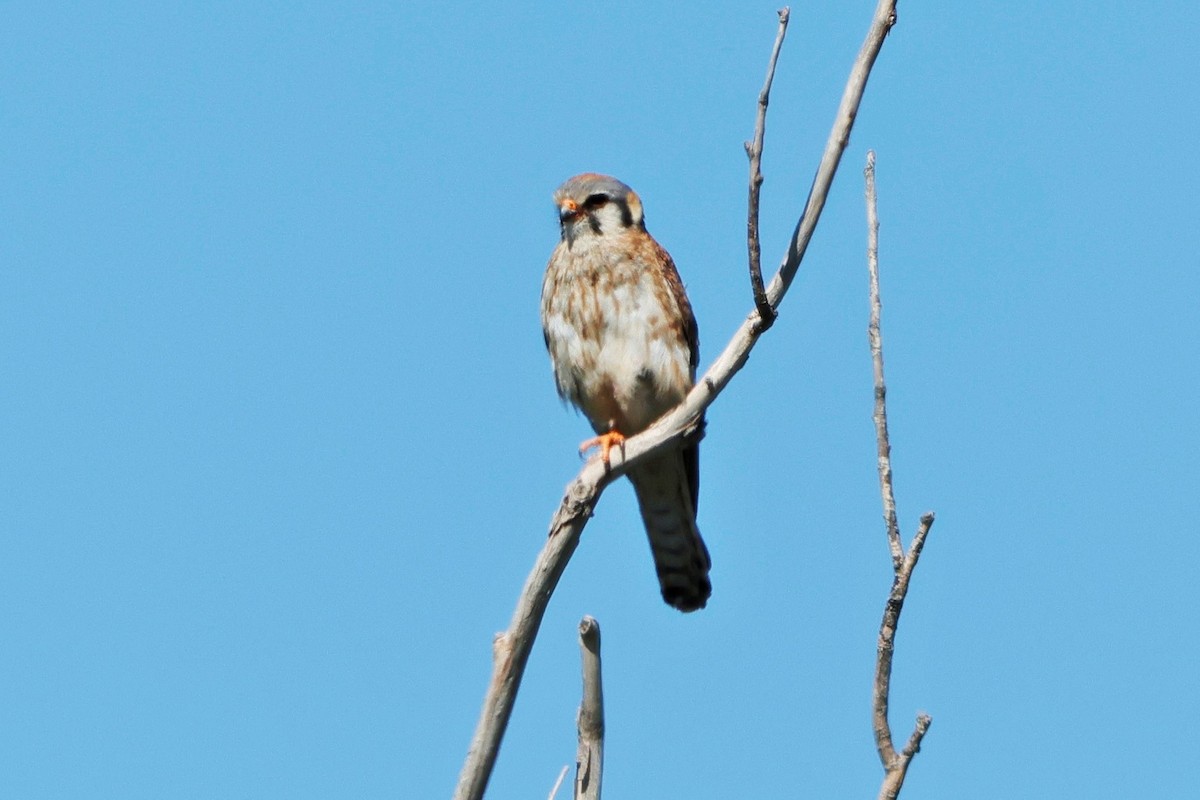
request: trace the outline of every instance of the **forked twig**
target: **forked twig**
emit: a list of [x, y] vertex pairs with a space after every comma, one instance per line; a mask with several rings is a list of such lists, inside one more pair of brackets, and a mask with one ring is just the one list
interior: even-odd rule
[[873, 728], [878, 751], [885, 773], [879, 796], [880, 800], [895, 800], [898, 796], [912, 759], [919, 750], [921, 742], [932, 721], [930, 715], [918, 714], [914, 731], [900, 753], [895, 750], [888, 718], [890, 683], [896, 631], [911, 577], [934, 519], [933, 512], [924, 514], [907, 553], [903, 550], [898, 527], [893, 489], [886, 407], [886, 389], [880, 328], [881, 304], [878, 271], [878, 223], [874, 152], [869, 150], [865, 171], [868, 230], [868, 260], [870, 304], [871, 308], [868, 335], [874, 372], [875, 422], [881, 497], [888, 540], [893, 562], [894, 580], [883, 615], [877, 645], [877, 657], [873, 695]]
[[770, 92], [778, 59], [786, 33], [790, 15], [790, 8], [786, 7], [778, 11], [779, 26], [769, 62], [764, 84], [759, 94], [754, 139], [744, 144], [749, 160], [750, 175], [748, 205], [747, 238], [750, 277], [754, 302], [760, 318], [762, 330], [769, 328], [776, 318], [776, 312], [767, 299], [761, 271], [761, 249], [759, 235], [759, 211], [761, 186], [764, 180], [761, 170], [761, 159], [765, 134], [765, 124]]

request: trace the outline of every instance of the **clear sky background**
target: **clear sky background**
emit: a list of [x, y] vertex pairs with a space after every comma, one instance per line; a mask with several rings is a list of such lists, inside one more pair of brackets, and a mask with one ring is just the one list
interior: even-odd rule
[[[537, 318], [542, 269], [558, 235], [550, 192], [577, 171], [611, 172], [642, 194], [650, 230], [675, 256], [699, 319], [704, 367], [752, 308], [745, 265], [746, 140], [776, 25], [774, 3], [244, 4], [6, 4], [0, 14], [0, 795], [12, 798], [448, 798], [474, 728], [490, 670], [491, 635], [505, 627], [589, 427], [556, 398]], [[904, 790], [912, 798], [1183, 797], [1195, 788], [1200, 656], [1196, 633], [1199, 259], [1197, 3], [907, 3], [876, 67], [826, 212], [777, 324], [711, 411], [702, 454], [700, 525], [712, 550], [715, 593], [707, 610], [686, 617], [662, 604], [628, 484], [607, 491], [547, 613], [488, 796], [543, 798], [574, 753], [579, 680], [576, 622], [587, 612], [602, 623], [608, 723], [606, 787], [611, 798], [873, 797], [881, 776], [871, 732], [870, 699], [877, 629], [891, 577], [875, 473], [861, 169], [868, 147], [878, 151], [885, 337], [899, 511], [907, 541], [925, 509], [939, 513], [899, 628], [892, 709], [898, 739], [922, 709], [935, 719]], [[874, 2], [797, 4], [773, 94], [764, 167], [763, 258], [773, 272], [799, 212]]]

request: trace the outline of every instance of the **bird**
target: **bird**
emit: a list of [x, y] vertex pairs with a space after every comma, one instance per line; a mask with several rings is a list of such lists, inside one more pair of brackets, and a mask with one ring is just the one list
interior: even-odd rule
[[[611, 451], [682, 402], [694, 384], [699, 352], [697, 323], [672, 257], [647, 231], [641, 199], [626, 183], [607, 175], [584, 173], [567, 179], [553, 194], [560, 224], [560, 238], [548, 262], [541, 293], [541, 322], [558, 394], [582, 412], [597, 435], [581, 444], [580, 453], [596, 448], [607, 466]], [[702, 609], [711, 595], [711, 558], [696, 523], [699, 478], [699, 444], [692, 442], [651, 457], [629, 471], [652, 552], [663, 600], [683, 613]]]

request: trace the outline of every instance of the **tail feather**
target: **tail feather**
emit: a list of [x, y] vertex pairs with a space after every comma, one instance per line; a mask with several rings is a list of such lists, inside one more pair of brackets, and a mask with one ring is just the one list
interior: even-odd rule
[[711, 594], [709, 574], [711, 562], [707, 549], [697, 527], [692, 485], [694, 480], [686, 465], [685, 453], [672, 452], [646, 462], [630, 472], [629, 477], [634, 486], [653, 555], [663, 598], [670, 605], [684, 612], [694, 611], [704, 607]]

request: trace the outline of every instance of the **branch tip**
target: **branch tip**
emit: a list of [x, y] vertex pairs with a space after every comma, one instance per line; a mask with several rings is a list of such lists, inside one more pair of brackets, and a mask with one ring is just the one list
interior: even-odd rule
[[771, 327], [776, 317], [776, 310], [768, 299], [762, 276], [761, 265], [761, 247], [759, 237], [759, 208], [761, 187], [764, 181], [761, 171], [761, 159], [765, 134], [766, 113], [769, 103], [769, 97], [778, 59], [786, 32], [790, 11], [787, 7], [778, 11], [779, 25], [769, 61], [766, 76], [758, 98], [754, 137], [752, 141], [744, 144], [749, 161], [749, 190], [747, 214], [747, 241], [750, 279], [753, 298], [758, 315], [757, 332], [761, 333]]
[[[934, 518], [932, 511], [923, 515], [917, 531], [907, 551], [903, 548], [896, 514], [886, 402], [887, 393], [880, 322], [881, 312], [878, 254], [878, 220], [876, 182], [876, 154], [868, 149], [864, 170], [867, 228], [867, 255], [870, 313], [867, 332], [874, 377], [874, 420], [877, 444], [877, 467], [884, 521], [894, 574], [894, 578], [881, 621], [877, 646], [877, 659], [873, 691], [873, 728], [879, 756], [885, 772], [879, 795], [882, 800], [896, 800], [903, 785], [909, 765], [932, 721], [928, 714], [918, 714], [913, 732], [899, 754], [895, 749], [888, 717], [891, 675], [896, 631], [911, 578]], [[894, 22], [894, 12], [887, 25], [888, 31]]]
[[549, 795], [548, 800], [555, 800], [558, 791], [569, 769], [569, 765], [564, 765], [558, 776], [558, 777]]
[[598, 800], [600, 796], [604, 755], [604, 734], [605, 730], [600, 645], [600, 628], [598, 622], [590, 616], [583, 616], [579, 626], [583, 689], [582, 699], [577, 716], [578, 747], [574, 797], [578, 800]]

